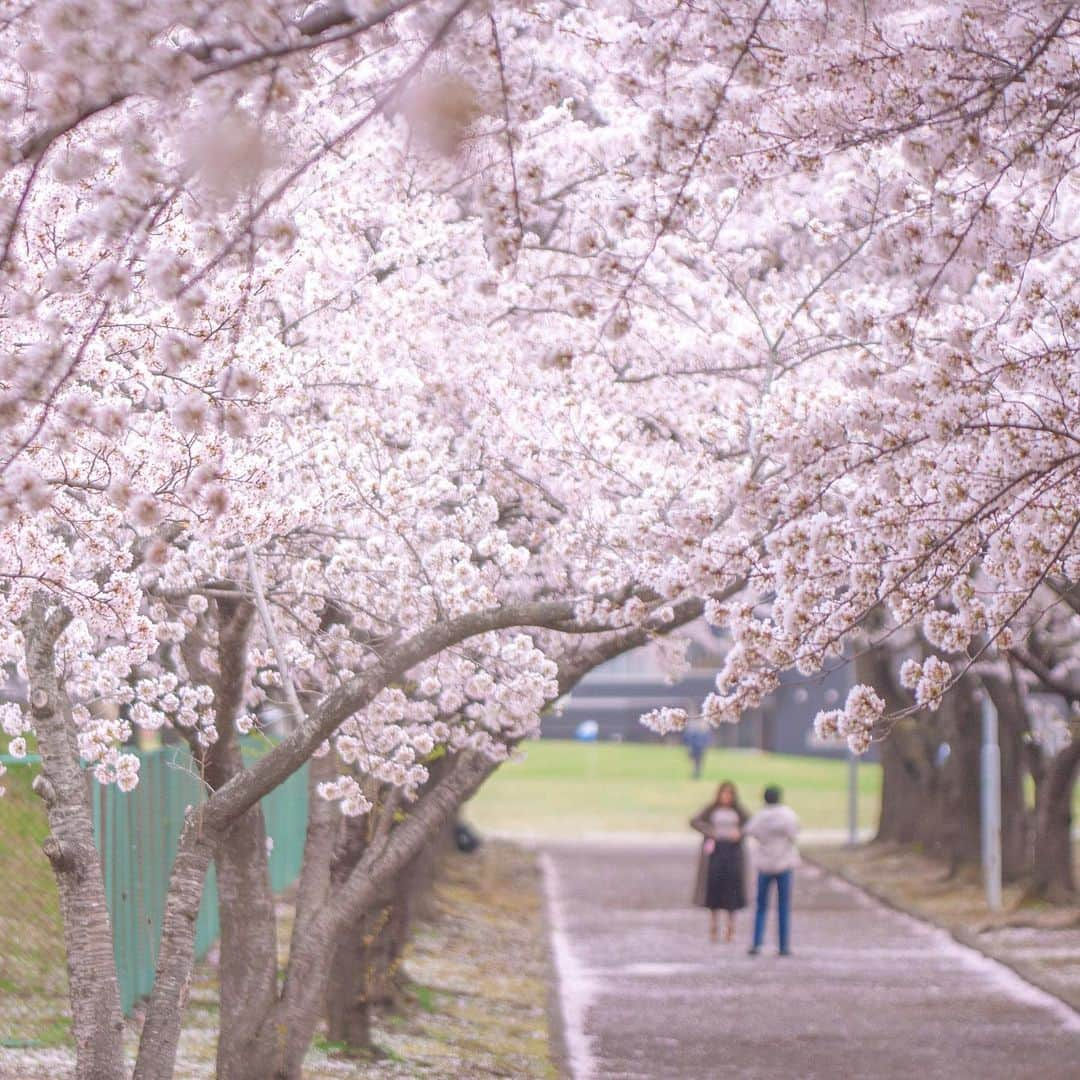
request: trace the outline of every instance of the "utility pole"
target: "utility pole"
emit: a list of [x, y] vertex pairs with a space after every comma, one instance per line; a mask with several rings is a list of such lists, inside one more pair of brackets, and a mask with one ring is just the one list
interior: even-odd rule
[[987, 905], [991, 911], [999, 911], [1002, 906], [1001, 796], [1001, 762], [998, 729], [998, 712], [984, 683], [981, 698], [982, 737], [981, 760], [981, 792], [982, 864]]

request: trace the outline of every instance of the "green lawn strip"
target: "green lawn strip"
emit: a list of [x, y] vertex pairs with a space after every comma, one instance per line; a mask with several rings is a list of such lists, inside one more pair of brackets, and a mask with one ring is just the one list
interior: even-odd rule
[[[765, 784], [779, 784], [807, 830], [840, 830], [846, 828], [848, 765], [843, 760], [790, 756], [743, 750], [711, 749], [706, 756], [703, 778], [691, 780], [688, 757], [681, 747], [661, 744], [603, 743], [586, 744], [560, 740], [543, 740], [527, 744], [525, 760], [504, 765], [485, 785], [469, 805], [468, 817], [480, 830], [570, 837], [593, 832], [636, 833], [676, 833], [686, 829], [689, 818], [710, 798], [721, 779], [735, 780], [748, 810], [758, 806]], [[880, 791], [880, 766], [870, 763], [859, 763], [859, 816], [863, 828], [876, 825]]]
[[58, 893], [52, 870], [40, 847], [48, 832], [44, 806], [30, 788], [38, 766], [11, 763], [1, 781], [7, 791], [0, 798], [0, 1045], [46, 1048], [71, 1046], [66, 968]]

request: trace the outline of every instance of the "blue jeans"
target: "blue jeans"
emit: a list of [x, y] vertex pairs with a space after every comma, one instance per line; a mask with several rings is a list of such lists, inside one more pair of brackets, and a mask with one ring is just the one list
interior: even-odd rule
[[769, 873], [759, 872], [758, 877], [753, 945], [754, 949], [760, 949], [764, 941], [766, 918], [771, 887], [775, 881], [778, 897], [779, 946], [781, 953], [789, 952], [790, 936], [790, 915], [792, 876], [792, 871], [788, 870], [780, 873]]

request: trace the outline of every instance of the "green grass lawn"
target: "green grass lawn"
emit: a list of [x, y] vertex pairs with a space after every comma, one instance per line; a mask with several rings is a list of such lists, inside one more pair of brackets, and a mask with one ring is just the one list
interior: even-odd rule
[[[466, 817], [482, 831], [562, 836], [601, 832], [673, 833], [686, 830], [690, 818], [710, 799], [719, 780], [732, 779], [739, 787], [743, 803], [751, 810], [760, 805], [762, 788], [769, 783], [779, 784], [807, 830], [839, 830], [847, 828], [847, 763], [843, 761], [771, 754], [751, 750], [711, 749], [706, 755], [703, 779], [691, 780], [689, 759], [683, 747], [654, 744], [610, 743], [585, 744], [558, 740], [527, 743], [525, 761], [502, 766], [467, 807]], [[876, 824], [880, 786], [880, 766], [863, 762], [859, 767], [859, 824], [865, 828]]]
[[8, 789], [0, 799], [0, 1046], [36, 1045], [41, 1046], [63, 1045], [69, 1041], [66, 967], [57, 889], [49, 862], [40, 847], [48, 831], [43, 802], [29, 790], [37, 766], [13, 763], [0, 781]]

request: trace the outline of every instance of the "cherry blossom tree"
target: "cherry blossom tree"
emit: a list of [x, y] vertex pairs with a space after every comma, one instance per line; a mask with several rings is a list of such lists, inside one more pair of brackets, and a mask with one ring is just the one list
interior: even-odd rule
[[[755, 568], [761, 596], [771, 596], [765, 618], [750, 604], [724, 612], [739, 641], [721, 681], [730, 690], [709, 705], [719, 718], [768, 691], [770, 672], [793, 664], [818, 667], [883, 604], [894, 623], [920, 622], [928, 641], [946, 654], [1011, 646], [1011, 631], [1048, 577], [1067, 583], [1075, 577], [1072, 504], [1070, 291], [1072, 283], [1070, 73], [1075, 63], [1071, 8], [1056, 4], [1024, 7], [883, 5], [868, 14], [806, 7], [785, 29], [763, 19], [757, 37], [776, 51], [761, 72], [754, 122], [739, 138], [778, 163], [768, 197], [795, 192], [798, 173], [829, 169], [828, 180], [787, 224], [819, 235], [832, 257], [828, 272], [774, 244], [757, 311], [767, 341], [785, 337], [789, 349], [751, 422], [765, 462], [742, 508], [743, 540], [762, 554]], [[858, 686], [840, 722], [861, 743], [882, 711], [881, 700]], [[955, 674], [935, 658], [907, 673], [921, 704], [933, 704]], [[803, 33], [810, 24], [822, 30], [814, 45], [797, 51], [783, 35]], [[794, 285], [810, 265], [818, 276], [814, 292]], [[813, 78], [819, 92], [800, 96], [789, 88]]]
[[[344, 4], [293, 12], [276, 5], [51, 5], [15, 12], [6, 25], [11, 137], [4, 147], [5, 273], [3, 657], [29, 681], [29, 710], [4, 717], [16, 754], [37, 737], [68, 940], [80, 1073], [121, 1074], [120, 1019], [107, 920], [78, 762], [126, 790], [137, 782], [137, 759], [122, 748], [136, 729], [174, 728], [191, 742], [212, 794], [189, 818], [176, 863], [136, 1076], [171, 1075], [205, 869], [215, 857], [223, 880], [225, 950], [256, 955], [267, 925], [252, 905], [263, 858], [257, 799], [311, 757], [329, 748], [339, 764], [317, 791], [352, 815], [371, 809], [359, 776], [411, 793], [425, 779], [424, 754], [444, 745], [463, 763], [347, 877], [341, 902], [318, 907], [310, 936], [297, 940], [284, 1000], [300, 995], [302, 1032], [336, 921], [374, 894], [423, 836], [534, 723], [559, 670], [532, 638], [503, 633], [516, 626], [605, 635], [670, 628], [683, 588], [661, 574], [672, 509], [730, 417], [714, 405], [691, 442], [667, 418], [695, 404], [694, 386], [674, 390], [660, 412], [640, 405], [651, 362], [673, 333], [691, 356], [708, 269], [685, 244], [658, 251], [683, 213], [695, 151], [677, 139], [669, 161], [636, 163], [651, 117], [602, 71], [643, 43], [635, 14], [562, 11], [501, 12], [409, 3], [364, 13]], [[235, 744], [269, 690], [285, 697], [293, 731], [247, 769]], [[264, 969], [236, 964], [222, 990], [229, 1022]], [[238, 1020], [225, 1044], [226, 1073], [238, 1067], [251, 1033]], [[271, 1069], [292, 1076], [307, 1041], [299, 1039]]]
[[[169, 728], [190, 741], [210, 791], [180, 841], [136, 1076], [171, 1076], [205, 870], [216, 859], [224, 890], [221, 1075], [298, 1076], [335, 934], [404, 865], [423, 838], [525, 736], [578, 661], [676, 627], [691, 610], [730, 630], [733, 646], [703, 714], [720, 724], [760, 702], [786, 667], [816, 670], [851, 646], [882, 611], [881, 633], [916, 624], [937, 652], [904, 668], [917, 705], [933, 708], [962, 671], [1014, 649], [1051, 585], [1068, 598], [1076, 580], [1072, 346], [1074, 19], [1067, 3], [941, 5], [760, 0], [719, 5], [620, 0], [577, 6], [440, 0], [303, 4], [52, 1], [12, 9], [1, 26], [7, 133], [0, 152], [0, 416], [0, 658], [29, 681], [28, 709], [3, 714], [14, 753], [36, 736], [65, 918], [81, 1074], [121, 1076], [120, 1013], [79, 762], [124, 789], [137, 783], [136, 758], [123, 749], [135, 729]], [[316, 793], [288, 979], [276, 989], [259, 798], [311, 759]], [[863, 748], [888, 725], [885, 698], [864, 683], [818, 725]], [[247, 768], [236, 745], [269, 699], [286, 710], [289, 731]], [[370, 815], [377, 839], [330, 881], [341, 816]], [[454, 763], [393, 829], [393, 802], [417, 795], [437, 749]], [[648, 721], [669, 729], [687, 718], [662, 709]]]
[[[734, 134], [786, 226], [759, 233], [766, 265], [759, 291], [746, 290], [762, 329], [757, 354], [773, 366], [774, 378], [749, 421], [760, 460], [723, 542], [743, 545], [753, 591], [709, 612], [736, 640], [704, 713], [718, 722], [734, 719], [769, 693], [786, 667], [815, 672], [871, 639], [886, 640], [902, 627], [917, 626], [934, 655], [910, 658], [899, 675], [914, 698], [864, 683], [854, 686], [845, 707], [818, 717], [821, 734], [841, 734], [858, 751], [916, 709], [934, 709], [969, 672], [1000, 683], [1043, 623], [1076, 598], [1074, 286], [1076, 20], [1070, 4], [882, 5], [867, 7], [774, 6], [758, 24], [749, 54], [756, 62], [754, 108]], [[815, 233], [829, 265], [790, 252], [797, 233]], [[782, 200], [801, 185], [813, 195], [793, 214]], [[1063, 806], [1077, 774], [1070, 764], [1055, 789]]]

